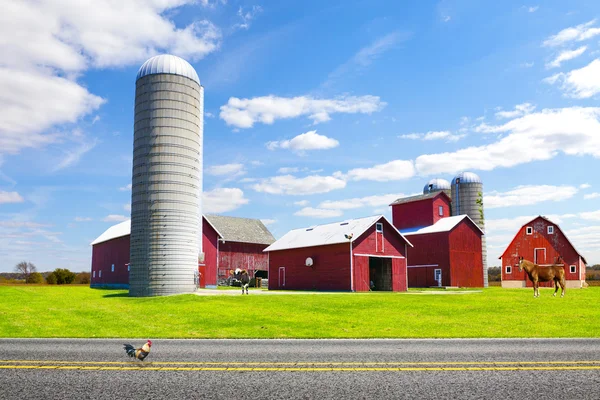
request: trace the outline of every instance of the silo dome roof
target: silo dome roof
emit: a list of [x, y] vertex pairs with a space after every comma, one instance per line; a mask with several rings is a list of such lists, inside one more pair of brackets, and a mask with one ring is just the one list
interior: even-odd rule
[[155, 56], [147, 60], [140, 68], [136, 77], [136, 81], [144, 76], [154, 74], [174, 74], [187, 77], [195, 81], [200, 84], [199, 78], [195, 70], [188, 62], [181, 58], [173, 55], [164, 54], [162, 55]]
[[431, 180], [424, 186], [423, 190], [423, 194], [425, 194], [438, 190], [450, 190], [451, 188], [451, 184], [447, 180], [439, 178], [435, 178]]
[[471, 172], [461, 172], [454, 178], [453, 182], [456, 182], [457, 179], [460, 179], [460, 183], [482, 183], [482, 181], [480, 177], [476, 174]]

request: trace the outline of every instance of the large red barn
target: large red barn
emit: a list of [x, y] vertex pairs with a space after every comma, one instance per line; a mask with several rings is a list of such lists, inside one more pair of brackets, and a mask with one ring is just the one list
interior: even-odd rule
[[407, 291], [406, 259], [407, 249], [411, 244], [383, 215], [362, 218], [292, 230], [264, 250], [269, 256], [269, 289], [336, 291], [367, 291], [371, 290], [394, 291]]
[[483, 278], [482, 245], [481, 239], [483, 232], [471, 218], [466, 215], [461, 215], [439, 219], [434, 225], [420, 228], [402, 230], [403, 234], [410, 240], [414, 247], [408, 249], [408, 287], [430, 287], [434, 286], [455, 287], [483, 287], [484, 282]]
[[[532, 283], [528, 278], [525, 271], [520, 272], [517, 266], [520, 256], [537, 264], [544, 266], [560, 263], [565, 266], [566, 283], [568, 288], [580, 288], [585, 286], [586, 262], [585, 258], [577, 251], [559, 226], [543, 216], [538, 216], [521, 227], [500, 258], [502, 267], [502, 287], [509, 288], [531, 287]], [[553, 287], [553, 282], [540, 283], [540, 286]]]
[[[204, 260], [199, 261], [199, 287], [216, 287], [217, 283], [228, 278], [230, 270], [240, 268], [249, 270], [252, 277], [257, 270], [268, 271], [268, 255], [262, 251], [276, 240], [260, 220], [212, 215], [203, 215], [203, 242]], [[130, 229], [130, 219], [109, 228], [92, 243], [91, 287], [129, 288]]]

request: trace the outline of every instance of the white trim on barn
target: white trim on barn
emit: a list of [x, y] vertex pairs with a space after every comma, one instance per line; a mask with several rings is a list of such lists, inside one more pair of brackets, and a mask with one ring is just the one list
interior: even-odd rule
[[403, 259], [407, 258], [403, 256], [383, 255], [379, 255], [365, 254], [359, 253], [361, 254], [355, 253], [354, 256], [361, 256], [379, 258], [390, 258]]
[[407, 265], [407, 268], [420, 268], [431, 267], [435, 267], [440, 266], [437, 264], [428, 264], [424, 265]]

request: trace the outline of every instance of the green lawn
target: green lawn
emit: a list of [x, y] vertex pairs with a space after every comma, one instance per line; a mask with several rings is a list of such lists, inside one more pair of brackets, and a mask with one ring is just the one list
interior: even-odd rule
[[93, 337], [110, 338], [127, 337], [150, 338], [405, 338], [600, 337], [600, 286], [579, 290], [568, 290], [565, 298], [552, 298], [550, 289], [541, 289], [541, 298], [533, 299], [533, 289], [503, 289], [496, 287], [460, 294], [455, 293], [445, 294], [429, 291], [420, 294], [412, 289], [409, 293], [377, 293], [293, 295], [205, 296], [187, 295], [147, 298], [129, 298], [125, 290], [101, 290], [78, 286], [0, 286], [0, 338], [64, 337]]

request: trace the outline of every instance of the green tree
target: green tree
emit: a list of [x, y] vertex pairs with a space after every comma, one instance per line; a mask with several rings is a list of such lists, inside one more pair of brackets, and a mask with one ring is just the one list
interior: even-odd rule
[[90, 273], [88, 272], [81, 272], [77, 274], [75, 279], [75, 283], [80, 284], [89, 284], [90, 282]]
[[46, 279], [47, 283], [52, 284], [72, 284], [76, 277], [76, 274], [67, 269], [56, 268]]
[[44, 279], [42, 275], [38, 272], [31, 272], [26, 280], [27, 285], [28, 284], [37, 284], [44, 283]]
[[52, 271], [46, 278], [46, 283], [49, 284], [57, 284], [57, 282], [56, 275]]
[[15, 272], [19, 273], [21, 274], [23, 279], [27, 282], [31, 273], [36, 272], [37, 272], [37, 268], [36, 267], [33, 263], [25, 261], [23, 261], [18, 263], [15, 267]]

